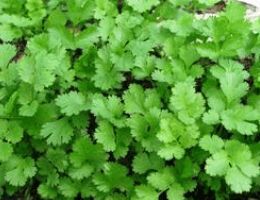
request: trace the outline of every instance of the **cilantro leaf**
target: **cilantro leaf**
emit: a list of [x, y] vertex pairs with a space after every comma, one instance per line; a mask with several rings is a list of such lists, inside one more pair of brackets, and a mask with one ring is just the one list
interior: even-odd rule
[[171, 170], [170, 168], [165, 168], [160, 171], [156, 172], [151, 172], [147, 178], [148, 183], [152, 185], [155, 188], [163, 191], [170, 187], [170, 185], [174, 183], [175, 180]]
[[100, 121], [99, 123], [99, 127], [97, 129], [95, 133], [95, 137], [98, 143], [101, 143], [103, 146], [105, 151], [114, 151], [116, 149], [115, 136], [113, 127], [107, 122], [105, 121]]
[[107, 163], [104, 167], [103, 173], [98, 173], [94, 175], [93, 180], [94, 184], [97, 185], [97, 189], [100, 191], [105, 192], [111, 191], [112, 189], [117, 188], [122, 191], [124, 191], [131, 188], [133, 183], [131, 179], [127, 176], [127, 169], [123, 166], [117, 163]]
[[249, 106], [245, 106], [239, 105], [235, 107], [227, 110], [223, 112], [221, 116], [223, 125], [229, 130], [236, 130], [240, 133], [244, 135], [251, 135], [256, 132], [257, 132], [257, 125], [252, 121], [257, 121], [259, 118], [259, 113], [251, 107]]
[[76, 198], [77, 195], [79, 191], [78, 190], [79, 188], [77, 183], [75, 183], [69, 179], [67, 178], [63, 178], [60, 182], [58, 188], [61, 192], [61, 194], [68, 198]]
[[179, 184], [177, 183], [173, 183], [167, 192], [167, 196], [169, 200], [182, 200], [186, 199], [184, 197], [185, 191], [183, 187]]
[[15, 56], [16, 52], [16, 50], [14, 46], [7, 44], [3, 44], [5, 45], [0, 45], [0, 54], [1, 58], [0, 67], [2, 69], [6, 68], [11, 59]]
[[5, 180], [9, 182], [11, 185], [16, 186], [22, 186], [26, 184], [26, 182], [28, 179], [33, 177], [36, 173], [37, 169], [35, 166], [34, 160], [28, 157], [23, 159], [23, 158], [17, 156], [13, 156], [7, 163], [8, 169], [5, 176]]
[[47, 138], [47, 143], [50, 144], [57, 146], [65, 143], [65, 144], [69, 142], [71, 139], [73, 135], [73, 130], [68, 121], [66, 118], [51, 122], [49, 122], [43, 125], [40, 133], [42, 137]]
[[127, 0], [127, 4], [129, 5], [135, 10], [141, 13], [145, 12], [145, 11], [149, 10], [154, 6], [158, 5], [159, 4], [159, 0], [149, 0], [151, 1], [139, 0], [140, 1], [136, 0]]
[[160, 108], [160, 98], [157, 92], [157, 91], [150, 89], [144, 91], [142, 87], [139, 85], [135, 84], [131, 84], [129, 87], [129, 89], [125, 92], [123, 97], [125, 105], [125, 110], [126, 112], [131, 114], [134, 113], [146, 113], [144, 112], [148, 109], [155, 108]]
[[248, 72], [244, 70], [242, 65], [234, 61], [230, 60], [221, 60], [220, 63], [221, 67], [217, 66], [216, 66], [211, 69], [211, 74], [212, 72], [213, 76], [219, 79], [220, 85], [221, 88], [227, 99], [228, 103], [239, 99], [245, 95], [248, 89], [248, 85], [244, 80], [248, 78], [249, 76]]
[[87, 138], [84, 137], [82, 138], [77, 139], [73, 145], [73, 151], [70, 155], [70, 160], [74, 167], [80, 167], [85, 163], [93, 165], [94, 167], [98, 167], [103, 166], [107, 156], [104, 151], [101, 145], [92, 144], [90, 140]]
[[237, 193], [241, 193], [247, 191], [249, 191], [251, 187], [251, 183], [252, 183], [251, 179], [239, 171], [237, 167], [233, 167], [229, 169], [228, 168], [227, 175], [226, 174], [225, 179], [228, 185], [230, 185], [231, 189], [235, 192]]
[[211, 175], [213, 176], [220, 175], [225, 175], [227, 172], [229, 165], [228, 156], [225, 151], [220, 151], [215, 153], [214, 152], [213, 156], [208, 159], [207, 158], [206, 165], [206, 172]]
[[72, 178], [77, 180], [81, 180], [85, 178], [87, 178], [92, 174], [94, 170], [93, 166], [85, 164], [86, 165], [79, 167], [81, 168], [74, 168], [70, 169], [69, 174]]
[[151, 200], [157, 200], [159, 195], [151, 186], [147, 185], [140, 185], [136, 187], [135, 186], [135, 190], [138, 198], [136, 199]]
[[72, 91], [66, 94], [59, 95], [56, 100], [56, 105], [60, 107], [61, 108], [61, 112], [67, 115], [67, 116], [76, 115], [80, 113], [82, 111], [84, 111], [88, 109], [88, 103], [86, 98], [82, 93], [74, 92], [76, 91]]
[[172, 90], [172, 95], [170, 101], [170, 109], [177, 113], [180, 120], [185, 123], [188, 124], [194, 123], [197, 118], [199, 118], [204, 111], [204, 106], [205, 102], [201, 94], [195, 92], [195, 83], [191, 79], [187, 79], [185, 82], [177, 83], [173, 89]]
[[2, 130], [0, 132], [0, 137], [6, 138], [5, 139], [9, 142], [15, 144], [21, 141], [23, 137], [24, 130], [23, 129], [18, 121], [2, 121], [1, 123], [2, 127], [1, 125]]
[[133, 169], [136, 173], [143, 174], [148, 171], [148, 170], [153, 169], [157, 170], [163, 167], [163, 161], [155, 154], [140, 153], [135, 156], [132, 164], [133, 168]]
[[210, 135], [205, 135], [205, 136], [201, 138], [199, 144], [201, 148], [205, 150], [211, 152], [209, 153], [213, 154], [217, 152], [223, 148], [224, 144], [223, 140], [221, 138], [216, 135], [208, 136]]
[[22, 116], [26, 116], [28, 117], [33, 116], [36, 112], [38, 108], [38, 101], [32, 101], [30, 104], [26, 105], [22, 105], [19, 110], [19, 114]]
[[119, 127], [123, 127], [124, 126], [124, 122], [123, 113], [124, 106], [119, 98], [115, 96], [110, 96], [107, 98], [101, 95], [95, 95], [93, 98], [92, 102], [91, 111], [96, 115], [94, 116], [99, 116], [107, 120], [113, 124], [114, 125]]
[[41, 197], [45, 198], [49, 198], [52, 199], [56, 198], [57, 194], [56, 190], [52, 187], [46, 184], [42, 184], [38, 187], [38, 191], [37, 189], [38, 193], [42, 196]]
[[13, 152], [13, 148], [11, 144], [1, 141], [0, 142], [0, 147], [1, 151], [0, 156], [0, 161], [3, 162], [8, 160], [11, 156]]

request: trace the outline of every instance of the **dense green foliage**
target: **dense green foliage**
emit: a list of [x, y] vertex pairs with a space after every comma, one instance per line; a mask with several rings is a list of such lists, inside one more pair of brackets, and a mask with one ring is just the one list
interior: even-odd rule
[[260, 191], [259, 165], [260, 161], [259, 127], [260, 117], [260, 20], [249, 22], [244, 19], [245, 8], [237, 3], [228, 3], [223, 11], [219, 12], [218, 16], [207, 19], [195, 19], [195, 13], [204, 11], [219, 1], [214, 0], [20, 0], [0, 0], [0, 195], [0, 199], [19, 199], [54, 199], [61, 200], [84, 199], [107, 200], [155, 200], [159, 199], [180, 200], [216, 199], [220, 200], [246, 197], [256, 197]]

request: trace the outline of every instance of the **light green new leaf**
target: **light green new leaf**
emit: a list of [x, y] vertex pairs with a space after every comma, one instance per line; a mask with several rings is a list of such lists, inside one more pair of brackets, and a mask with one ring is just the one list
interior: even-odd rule
[[[249, 146], [240, 142], [236, 140], [230, 140], [226, 142], [225, 147], [226, 152], [228, 153], [230, 158], [230, 162], [234, 165], [238, 166], [238, 167], [245, 175], [249, 177], [253, 177], [257, 176], [260, 172], [259, 166], [257, 164], [252, 158], [252, 154], [250, 150]], [[239, 152], [238, 150], [239, 148]]]
[[224, 143], [222, 139], [219, 136], [215, 135], [209, 136], [211, 135], [207, 135], [203, 136], [200, 140], [199, 145], [203, 150], [209, 151], [212, 154], [216, 153], [224, 147]]
[[172, 90], [172, 95], [170, 99], [170, 109], [177, 113], [179, 118], [182, 122], [186, 124], [190, 124], [194, 123], [197, 118], [199, 118], [204, 111], [205, 107], [204, 106], [205, 102], [202, 95], [200, 93], [196, 93], [195, 90], [195, 83], [192, 79], [188, 79], [184, 82], [181, 82], [176, 84], [174, 88]]
[[158, 155], [166, 160], [170, 160], [174, 158], [175, 157], [176, 159], [180, 159], [184, 156], [185, 152], [185, 150], [178, 144], [172, 143], [168, 143], [170, 144], [166, 144], [159, 149], [158, 154]]
[[228, 185], [230, 185], [232, 191], [236, 192], [237, 193], [247, 192], [250, 191], [252, 182], [252, 180], [240, 171], [237, 167], [232, 167], [227, 170], [227, 175], [226, 173], [225, 179]]
[[83, 94], [75, 91], [71, 91], [71, 92], [64, 94], [58, 96], [56, 100], [56, 105], [60, 107], [61, 108], [61, 112], [67, 115], [68, 116], [76, 115], [83, 111], [87, 110], [89, 106], [86, 98]]
[[229, 161], [227, 153], [224, 151], [222, 150], [212, 155], [212, 157], [208, 158], [206, 161], [206, 166], [205, 168], [207, 173], [213, 176], [219, 175], [220, 176], [225, 175], [229, 167]]
[[254, 122], [258, 121], [260, 119], [260, 115], [258, 111], [249, 106], [237, 105], [238, 106], [225, 110], [221, 115], [221, 120], [226, 129], [231, 130], [229, 131], [235, 130], [244, 135], [253, 135], [258, 130], [257, 126]]
[[127, 0], [127, 4], [131, 6], [135, 11], [142, 13], [149, 10], [154, 6], [158, 5], [161, 2], [158, 0], [148, 0], [150, 1], [144, 0]]
[[158, 132], [156, 136], [157, 136], [159, 140], [165, 143], [170, 143], [174, 141], [176, 141], [180, 134], [181, 135], [184, 131], [185, 133], [185, 126], [178, 120], [174, 117], [170, 117], [172, 118], [164, 118], [160, 120], [160, 131]]
[[208, 112], [204, 113], [203, 118], [203, 122], [207, 123], [205, 124], [211, 124], [209, 125], [213, 124], [217, 124], [220, 120], [219, 119], [219, 114], [214, 110], [209, 110]]
[[249, 73], [245, 70], [244, 69], [243, 65], [235, 61], [231, 60], [220, 60], [220, 66], [215, 66], [211, 68], [211, 72], [213, 76], [219, 79], [220, 85], [221, 88], [227, 99], [228, 103], [230, 103], [233, 101], [237, 101], [246, 94], [248, 89], [248, 84], [244, 81], [249, 77]]

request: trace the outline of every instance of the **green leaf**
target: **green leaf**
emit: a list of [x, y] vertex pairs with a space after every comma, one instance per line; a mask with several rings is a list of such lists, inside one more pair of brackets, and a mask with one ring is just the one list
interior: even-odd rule
[[123, 97], [125, 105], [125, 111], [128, 113], [140, 113], [144, 112], [145, 108], [144, 108], [143, 104], [145, 100], [145, 98], [144, 91], [142, 87], [138, 85], [130, 85], [129, 89], [126, 91]]
[[[234, 163], [232, 164], [234, 165], [238, 165], [243, 164], [246, 162], [251, 163], [252, 161], [252, 154], [249, 147], [245, 144], [240, 142], [237, 140], [228, 140], [225, 145], [225, 149], [228, 154], [230, 158], [230, 162]], [[236, 150], [239, 149], [239, 151]]]
[[40, 133], [42, 137], [47, 138], [47, 143], [52, 145], [57, 146], [68, 143], [71, 139], [73, 135], [73, 130], [68, 121], [66, 118], [51, 122], [49, 122], [43, 125]]
[[132, 7], [135, 11], [142, 13], [149, 10], [154, 6], [158, 5], [161, 2], [158, 0], [148, 0], [150, 1], [142, 0], [127, 0], [127, 4]]
[[210, 7], [210, 6], [214, 6], [214, 4], [215, 4], [221, 1], [222, 0], [199, 0], [199, 3], [203, 4]]
[[83, 21], [88, 21], [86, 20], [90, 19], [94, 12], [95, 5], [94, 1], [88, 1], [90, 0], [85, 1], [79, 0], [69, 0], [65, 3], [67, 3], [68, 9], [68, 16], [71, 21], [75, 24], [77, 24]]
[[219, 118], [219, 114], [214, 110], [209, 110], [208, 112], [204, 113], [203, 117], [203, 121], [207, 124], [215, 124], [219, 123], [220, 119]]
[[185, 192], [184, 188], [179, 184], [177, 183], [173, 183], [167, 192], [167, 196], [169, 200], [184, 200], [185, 198], [184, 196]]
[[1, 24], [0, 27], [0, 38], [5, 42], [9, 42], [22, 36], [22, 32], [21, 29], [20, 29], [9, 24]]
[[46, 10], [44, 8], [44, 2], [41, 0], [27, 0], [25, 6], [28, 11], [28, 14], [30, 18], [34, 21], [39, 21], [44, 17], [46, 16]]
[[1, 69], [6, 68], [11, 59], [15, 56], [16, 52], [16, 48], [14, 46], [7, 44], [2, 44], [4, 45], [0, 45], [0, 67]]
[[236, 192], [234, 193], [239, 193], [246, 192], [250, 191], [252, 182], [251, 179], [242, 173], [240, 171], [237, 167], [233, 167], [229, 169], [228, 169], [226, 174], [225, 179], [228, 185], [230, 185], [232, 191]]
[[139, 174], [143, 174], [149, 170], [151, 169], [158, 170], [163, 167], [163, 160], [155, 154], [151, 153], [152, 154], [143, 153], [139, 153], [134, 157], [132, 165], [135, 172]]
[[98, 51], [98, 57], [95, 61], [95, 67], [96, 69], [95, 74], [92, 78], [92, 79], [94, 82], [95, 86], [103, 90], [108, 90], [114, 88], [120, 88], [120, 84], [124, 79], [124, 78], [120, 72], [116, 69], [112, 62], [111, 62], [109, 53], [108, 48], [104, 48]]
[[225, 151], [221, 150], [213, 154], [212, 157], [208, 158], [206, 161], [206, 168], [205, 166], [206, 171], [209, 175], [214, 176], [218, 175], [221, 176], [226, 174], [229, 167], [229, 161], [227, 153]]
[[180, 57], [184, 62], [186, 66], [190, 66], [201, 57], [199, 55], [197, 52], [195, 47], [190, 45], [191, 46], [182, 46], [182, 48], [181, 48], [179, 53], [180, 55]]
[[92, 144], [91, 142], [88, 138], [82, 137], [78, 139], [77, 139], [75, 143], [73, 145], [73, 151], [70, 155], [70, 160], [74, 167], [80, 167], [85, 163], [87, 163], [97, 167], [103, 166], [107, 156], [104, 151], [102, 147], [103, 146]]
[[104, 165], [103, 173], [96, 173], [93, 178], [93, 181], [99, 191], [104, 192], [108, 192], [112, 190], [113, 189], [117, 188], [122, 191], [126, 191], [132, 188], [133, 183], [132, 179], [127, 176], [128, 171], [126, 167], [121, 165], [117, 163], [106, 163], [106, 165]]
[[178, 19], [172, 20], [166, 20], [161, 22], [160, 25], [160, 26], [169, 30], [170, 30], [170, 32], [174, 33], [178, 36], [186, 37], [190, 34], [192, 33], [193, 29], [193, 16], [190, 14], [186, 12], [180, 12], [177, 18]]
[[74, 182], [67, 178], [65, 178], [61, 180], [59, 184], [58, 188], [61, 192], [61, 194], [68, 198], [76, 198], [77, 195], [79, 191], [79, 187], [78, 184], [74, 183]]
[[60, 107], [61, 108], [61, 112], [67, 115], [68, 116], [76, 115], [83, 111], [87, 110], [89, 106], [85, 96], [83, 94], [73, 91], [70, 92], [66, 94], [59, 95], [56, 100], [56, 105]]
[[46, 198], [55, 199], [57, 197], [57, 193], [55, 189], [55, 188], [52, 187], [48, 185], [43, 183], [42, 185], [41, 183], [37, 190], [41, 197]]
[[246, 7], [244, 6], [239, 2], [232, 1], [232, 2], [227, 5], [226, 12], [224, 14], [228, 19], [229, 21], [234, 22], [243, 21], [244, 19], [245, 14], [246, 10]]
[[93, 166], [86, 164], [81, 167], [79, 168], [74, 168], [70, 169], [69, 174], [72, 178], [77, 180], [81, 180], [85, 178], [87, 178], [92, 174], [94, 170]]
[[138, 199], [149, 200], [157, 200], [159, 195], [151, 186], [147, 185], [140, 185], [136, 187], [135, 188], [135, 189]]
[[258, 130], [257, 125], [253, 122], [260, 119], [259, 116], [260, 116], [258, 111], [249, 106], [237, 105], [238, 106], [228, 109], [222, 113], [221, 118], [222, 118], [222, 122], [226, 129], [231, 130], [235, 130], [244, 135], [253, 135]]
[[169, 143], [171, 144], [167, 144], [161, 147], [158, 152], [158, 155], [166, 160], [170, 160], [174, 158], [175, 157], [176, 159], [180, 159], [184, 156], [185, 152], [185, 151], [180, 145], [176, 144], [172, 143], [174, 144]]
[[106, 121], [100, 121], [97, 130], [95, 132], [95, 138], [97, 141], [99, 143], [103, 145], [105, 151], [109, 152], [110, 151], [114, 151], [116, 149], [115, 136], [113, 127]]
[[194, 123], [197, 118], [199, 118], [204, 111], [204, 106], [205, 102], [201, 94], [195, 92], [195, 84], [193, 80], [189, 79], [188, 78], [185, 82], [181, 82], [176, 84], [174, 88], [172, 90], [172, 95], [170, 101], [170, 109], [177, 113], [179, 118], [183, 123], [190, 124]]
[[157, 134], [156, 136], [157, 136], [159, 140], [165, 143], [170, 143], [177, 140], [177, 139], [181, 133], [185, 132], [185, 126], [179, 120], [174, 117], [170, 117], [172, 118], [164, 118], [160, 120], [160, 130]]
[[157, 172], [153, 172], [148, 175], [147, 179], [148, 183], [152, 185], [153, 187], [162, 191], [167, 189], [168, 188], [174, 183], [175, 179], [172, 173], [171, 168], [163, 168], [163, 169]]
[[15, 144], [21, 141], [23, 137], [23, 133], [24, 131], [23, 129], [17, 121], [12, 121], [8, 122], [8, 128], [6, 132], [4, 134], [5, 139], [9, 142]]
[[200, 139], [199, 146], [204, 150], [208, 151], [212, 154], [216, 153], [224, 147], [224, 143], [222, 139], [216, 135], [208, 136], [210, 135], [206, 135], [204, 136]]
[[124, 106], [121, 102], [120, 98], [117, 97], [113, 95], [114, 96], [110, 96], [107, 98], [101, 95], [95, 95], [93, 98], [92, 102], [91, 111], [96, 115], [94, 116], [99, 116], [110, 122], [114, 125], [119, 127], [123, 127], [124, 126], [124, 122], [123, 113]]
[[26, 116], [28, 117], [33, 116], [36, 112], [38, 108], [39, 103], [37, 102], [39, 101], [32, 101], [30, 104], [26, 105], [22, 105], [19, 110], [19, 114], [22, 116]]
[[55, 80], [55, 76], [54, 71], [57, 66], [57, 61], [54, 56], [55, 55], [49, 55], [43, 52], [41, 52], [34, 57], [30, 56], [26, 56], [21, 59], [18, 64], [18, 72], [20, 77], [23, 82], [33, 85], [36, 91], [42, 91], [53, 84]]
[[220, 66], [216, 66], [210, 69], [213, 76], [219, 79], [220, 85], [221, 88], [227, 99], [228, 103], [239, 100], [242, 97], [246, 94], [248, 89], [248, 84], [244, 81], [249, 77], [249, 73], [245, 70], [243, 70], [243, 65], [239, 64], [239, 63], [232, 60], [220, 60]]
[[11, 185], [16, 186], [24, 186], [29, 178], [31, 178], [36, 174], [37, 170], [37, 169], [35, 166], [34, 160], [28, 157], [23, 159], [23, 158], [15, 156], [13, 156], [7, 163], [7, 169], [8, 169], [5, 176], [5, 180], [9, 182]]
[[0, 161], [3, 162], [8, 160], [11, 156], [13, 152], [13, 148], [11, 144], [1, 141], [0, 142], [0, 147], [1, 151], [0, 156]]

